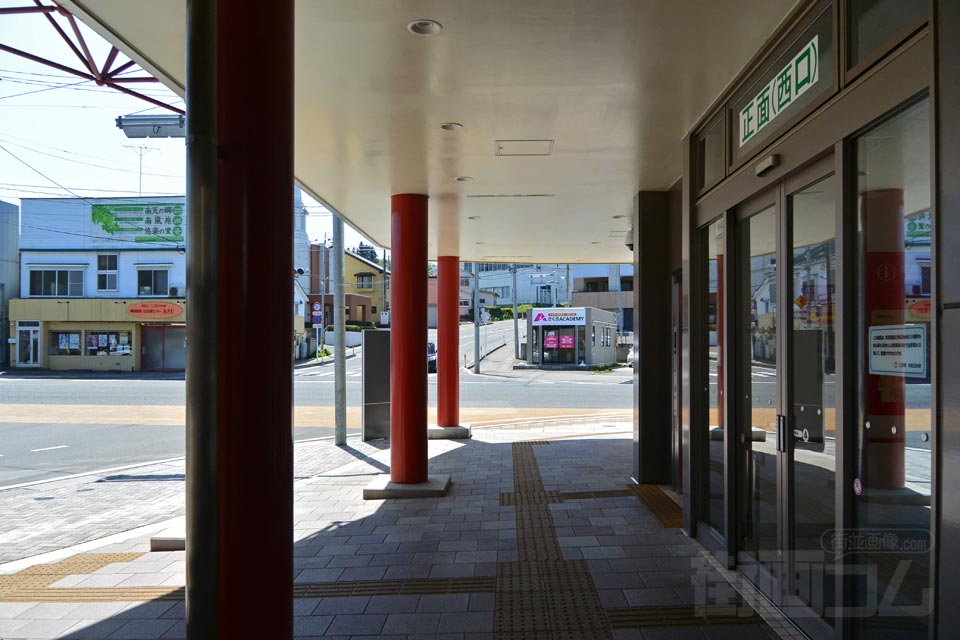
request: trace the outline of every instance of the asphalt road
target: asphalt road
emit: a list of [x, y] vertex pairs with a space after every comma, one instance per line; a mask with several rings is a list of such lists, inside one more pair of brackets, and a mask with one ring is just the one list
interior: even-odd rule
[[[183, 411], [186, 387], [181, 375], [142, 375], [104, 377], [90, 374], [44, 376], [9, 373], [0, 376], [0, 487], [179, 457], [184, 454]], [[490, 365], [488, 375], [465, 373], [461, 376], [461, 408], [471, 420], [534, 419], [538, 417], [632, 410], [632, 378], [629, 371], [599, 376], [583, 371], [559, 372], [527, 371], [512, 377]], [[333, 364], [295, 370], [294, 383], [296, 423], [295, 440], [332, 436], [334, 385]], [[347, 359], [346, 391], [352, 431], [356, 431], [358, 410], [361, 400], [361, 357]], [[506, 342], [499, 355], [510, 355], [513, 337], [512, 321], [484, 326], [482, 338], [490, 348]], [[465, 324], [459, 348], [472, 360], [474, 327]], [[428, 375], [428, 401], [431, 408], [436, 406], [436, 374]]]

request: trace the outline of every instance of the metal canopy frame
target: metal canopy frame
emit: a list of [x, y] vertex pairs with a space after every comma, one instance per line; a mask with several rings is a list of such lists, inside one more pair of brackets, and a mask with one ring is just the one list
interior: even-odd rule
[[[126, 94], [177, 114], [184, 115], [185, 111], [127, 87], [128, 84], [157, 83], [157, 79], [151, 76], [138, 76], [128, 77], [119, 75], [138, 64], [131, 60], [114, 68], [113, 66], [120, 51], [113, 45], [102, 65], [98, 65], [85, 41], [75, 17], [67, 10], [59, 5], [45, 5], [39, 0], [34, 0], [34, 6], [0, 8], [0, 15], [42, 14], [80, 61], [83, 70], [79, 70], [1, 43], [0, 50], [81, 78]], [[66, 22], [74, 37], [73, 39], [53, 15], [58, 13]]]

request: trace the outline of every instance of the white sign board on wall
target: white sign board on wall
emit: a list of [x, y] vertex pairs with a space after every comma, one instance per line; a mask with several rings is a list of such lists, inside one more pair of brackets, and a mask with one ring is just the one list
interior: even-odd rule
[[21, 200], [21, 250], [37, 249], [176, 249], [185, 247], [188, 223], [185, 200], [183, 196], [118, 199], [81, 199], [71, 198], [25, 199]]
[[534, 308], [529, 311], [533, 316], [533, 326], [546, 326], [565, 325], [584, 326], [586, 323], [586, 312], [585, 308]]
[[926, 377], [927, 371], [926, 326], [919, 324], [874, 326], [869, 329], [870, 342], [869, 373], [875, 375], [910, 377]]

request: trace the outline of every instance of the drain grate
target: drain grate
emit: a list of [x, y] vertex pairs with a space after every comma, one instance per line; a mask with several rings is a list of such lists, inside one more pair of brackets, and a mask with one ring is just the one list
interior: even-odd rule
[[754, 610], [748, 606], [718, 605], [704, 608], [687, 605], [644, 607], [606, 610], [606, 615], [612, 628], [619, 629], [672, 626], [699, 626], [745, 624], [763, 624], [762, 620]]
[[681, 507], [656, 485], [646, 484], [631, 485], [630, 490], [643, 501], [664, 528], [681, 528], [683, 520]]

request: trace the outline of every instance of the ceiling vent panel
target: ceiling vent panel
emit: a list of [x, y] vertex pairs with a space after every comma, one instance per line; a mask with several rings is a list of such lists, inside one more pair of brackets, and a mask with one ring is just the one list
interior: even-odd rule
[[554, 142], [553, 140], [496, 140], [496, 156], [547, 156], [551, 155]]

